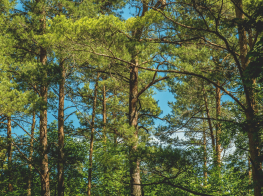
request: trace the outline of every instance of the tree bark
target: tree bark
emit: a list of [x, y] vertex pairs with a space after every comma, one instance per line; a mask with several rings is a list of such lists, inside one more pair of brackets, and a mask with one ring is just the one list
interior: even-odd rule
[[[245, 113], [248, 126], [247, 129], [248, 133], [249, 145], [249, 150], [252, 168], [252, 174], [254, 189], [254, 196], [262, 196], [261, 191], [262, 185], [262, 166], [259, 160], [260, 152], [260, 134], [258, 129], [254, 121], [255, 116], [256, 112], [256, 105], [254, 95], [253, 87], [246, 84], [249, 83], [255, 84], [256, 80], [253, 78], [245, 78], [247, 79], [242, 79], [243, 83], [246, 100], [247, 107]], [[247, 67], [249, 63], [247, 56], [248, 51], [247, 42], [247, 34], [244, 27], [240, 24], [238, 24], [238, 35], [240, 51], [240, 58], [241, 66], [240, 75], [244, 78], [243, 72]], [[243, 4], [242, 0], [235, 0], [235, 6], [236, 18], [240, 19], [244, 19], [244, 15], [242, 11], [243, 9]]]
[[129, 103], [129, 125], [134, 128], [135, 131], [132, 140], [132, 144], [130, 147], [130, 173], [131, 195], [134, 196], [141, 196], [141, 188], [140, 183], [141, 185], [140, 172], [140, 161], [137, 156], [136, 154], [137, 150], [138, 130], [137, 126], [138, 120], [137, 102], [138, 100], [138, 66], [137, 68], [138, 62], [137, 57], [134, 57], [134, 62], [132, 62], [136, 65], [132, 67], [130, 71], [130, 82]]
[[249, 148], [250, 156], [252, 168], [252, 174], [254, 189], [254, 196], [262, 196], [261, 191], [261, 185], [262, 177], [261, 179], [262, 166], [260, 160], [259, 162], [260, 150], [259, 146], [260, 142], [260, 135], [257, 129], [253, 123], [250, 122], [254, 120], [253, 119], [254, 115], [249, 112], [246, 113], [246, 118], [248, 122], [248, 128]]
[[[220, 139], [221, 129], [221, 125], [219, 121], [218, 121], [216, 125], [216, 150], [217, 166], [220, 167], [221, 165], [221, 148]], [[221, 112], [221, 95], [220, 90], [217, 86], [216, 88], [216, 119], [218, 120], [220, 118]], [[220, 85], [218, 80], [217, 84]]]
[[[117, 146], [117, 129], [114, 125], [114, 138], [113, 136], [114, 142], [113, 140], [114, 144], [115, 149]], [[117, 121], [117, 118], [116, 120], [117, 116], [117, 115], [115, 111], [113, 111], [112, 115], [114, 120]], [[116, 90], [112, 91], [114, 92], [114, 96], [117, 96]]]
[[40, 112], [40, 146], [41, 152], [40, 150], [41, 164], [41, 176], [42, 174], [41, 181], [41, 196], [50, 196], [49, 179], [48, 157], [48, 147], [47, 128], [47, 108], [46, 110], [47, 104], [47, 88], [46, 86], [42, 86], [41, 89], [41, 94], [44, 102], [43, 105], [44, 105], [41, 111]]
[[[41, 95], [43, 101], [41, 110], [40, 111], [40, 157], [41, 161], [40, 165], [41, 165], [40, 171], [42, 176], [41, 179], [41, 196], [50, 196], [49, 172], [48, 163], [48, 147], [47, 126], [47, 102], [48, 90], [47, 77], [47, 73], [45, 69], [46, 68], [45, 66], [47, 62], [47, 50], [41, 46], [40, 47], [40, 61], [43, 71], [43, 78], [42, 82], [40, 86], [40, 97]], [[39, 27], [39, 34], [41, 35], [45, 33], [46, 25], [46, 13], [45, 8], [42, 1], [38, 0], [35, 1], [38, 5], [36, 8], [36, 14], [42, 17], [40, 18], [39, 22], [40, 24]]]
[[[114, 131], [113, 129], [114, 133], [113, 140], [115, 149], [117, 146], [117, 129], [114, 125]], [[116, 120], [117, 116], [115, 110], [112, 114], [114, 120], [117, 121], [117, 118]]]
[[106, 132], [106, 118], [107, 120], [106, 111], [106, 88], [104, 84], [103, 87], [103, 139], [106, 146], [106, 139], [107, 141]]
[[94, 128], [95, 118], [96, 112], [95, 114], [97, 99], [97, 92], [99, 76], [99, 73], [98, 73], [95, 86], [94, 92], [93, 109], [92, 114], [91, 129], [90, 144], [89, 161], [88, 179], [88, 196], [91, 196], [91, 188], [92, 172], [92, 161], [93, 151], [94, 135]]
[[205, 127], [205, 123], [203, 119], [203, 147], [204, 153], [203, 151], [204, 155], [203, 157], [204, 159], [204, 167], [203, 165], [204, 169], [203, 168], [204, 172], [203, 170], [204, 179], [204, 186], [206, 186], [207, 182], [207, 157], [206, 142], [206, 136]]
[[12, 180], [13, 179], [12, 172], [12, 144], [11, 127], [11, 117], [7, 117], [7, 139], [8, 145], [7, 149], [8, 159], [8, 176], [9, 180], [8, 185], [8, 192], [12, 192], [13, 191]]
[[206, 110], [207, 118], [209, 126], [209, 128], [211, 136], [213, 151], [215, 151], [215, 139], [213, 131], [212, 124], [209, 111], [208, 103], [206, 93], [204, 87], [203, 90], [204, 94], [203, 92], [204, 99]]
[[34, 136], [35, 122], [35, 112], [33, 112], [33, 116], [31, 128], [30, 148], [29, 157], [30, 162], [28, 166], [29, 170], [28, 184], [27, 195], [30, 196], [31, 196], [32, 192], [31, 191], [32, 187], [31, 189], [32, 185], [32, 165], [31, 161], [32, 163], [33, 147]]
[[[251, 162], [249, 157], [248, 159], [248, 175], [249, 181], [248, 183], [250, 186], [252, 177], [251, 166]], [[248, 192], [249, 194], [251, 190], [249, 188]]]
[[[130, 148], [130, 156], [129, 160], [130, 164], [130, 177], [131, 195], [134, 196], [141, 196], [142, 194], [142, 189], [140, 185], [141, 184], [140, 171], [140, 161], [137, 155], [138, 133], [138, 113], [137, 104], [139, 96], [138, 89], [138, 58], [137, 53], [138, 52], [133, 49], [132, 50], [132, 58], [131, 63], [132, 61], [133, 65], [130, 70], [130, 77], [129, 86], [130, 84], [129, 93], [129, 124], [133, 129], [134, 127], [134, 132]], [[143, 31], [143, 27], [141, 28], [135, 29], [132, 34], [134, 38], [138, 40], [141, 36]], [[143, 6], [141, 16], [142, 18], [148, 10], [147, 2], [143, 0], [143, 2], [142, 0]]]
[[[47, 75], [48, 74], [44, 73], [44, 81], [41, 85], [40, 90], [40, 94], [43, 100], [43, 104], [40, 113], [40, 146], [41, 152], [40, 150], [41, 164], [41, 176], [42, 174], [41, 181], [41, 196], [50, 196], [49, 174], [48, 161], [48, 147], [47, 126], [47, 98], [48, 88], [46, 82]], [[42, 65], [46, 65], [47, 59], [47, 52], [45, 48], [40, 47], [40, 61]]]
[[58, 149], [59, 147], [58, 156], [58, 162], [57, 166], [58, 176], [58, 188], [57, 186], [58, 192], [58, 196], [64, 196], [64, 105], [65, 89], [64, 91], [65, 81], [66, 72], [63, 61], [60, 64], [61, 73], [61, 77], [59, 85], [59, 100], [58, 119]]

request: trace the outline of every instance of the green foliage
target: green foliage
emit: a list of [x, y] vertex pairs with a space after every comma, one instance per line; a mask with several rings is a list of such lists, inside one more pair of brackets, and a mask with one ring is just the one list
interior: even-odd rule
[[[263, 74], [262, 2], [253, 0], [243, 1], [244, 18], [237, 17], [237, 9], [232, 1], [200, 1], [180, 0], [175, 2], [167, 1], [165, 6], [158, 5], [159, 1], [128, 1], [124, 0], [104, 1], [85, 0], [81, 1], [56, 0], [48, 1], [22, 1], [23, 10], [14, 10], [15, 1], [2, 0], [0, 4], [0, 116], [2, 134], [6, 133], [6, 115], [12, 118], [12, 131], [21, 128], [29, 132], [25, 135], [17, 137], [12, 133], [12, 142], [17, 145], [12, 147], [12, 170], [14, 178], [9, 179], [7, 157], [8, 141], [0, 137], [0, 152], [1, 168], [0, 181], [1, 195], [26, 195], [28, 187], [29, 164], [32, 163], [32, 195], [40, 195], [41, 181], [39, 176], [41, 153], [39, 142], [39, 122], [37, 118], [34, 139], [30, 137], [31, 125], [28, 120], [34, 111], [38, 117], [40, 111], [46, 111], [56, 117], [58, 109], [59, 85], [63, 79], [62, 74], [62, 66], [65, 70], [65, 110], [71, 108], [70, 112], [65, 114], [64, 176], [65, 182], [65, 195], [86, 195], [87, 191], [91, 129], [94, 129], [94, 139], [92, 167], [92, 195], [130, 195], [131, 181], [130, 171], [136, 159], [140, 160], [140, 176], [143, 195], [171, 195], [189, 196], [201, 194], [216, 195], [254, 195], [254, 186], [259, 182], [254, 182], [251, 173], [250, 153], [248, 131], [253, 128], [256, 135], [257, 148], [262, 149], [263, 130], [262, 126]], [[51, 195], [57, 195], [58, 133], [58, 121], [48, 123], [48, 141], [47, 148]], [[162, 113], [162, 105], [153, 98], [157, 90], [161, 90], [169, 89], [175, 99], [169, 101], [171, 112], [161, 118], [165, 120], [158, 128], [156, 119], [160, 119]], [[130, 86], [132, 82], [131, 71], [136, 64], [138, 70], [137, 83], [139, 96], [134, 99]], [[137, 126], [130, 126], [129, 120], [131, 99], [136, 101], [138, 116]], [[134, 16], [124, 21], [121, 11], [124, 7], [130, 5]], [[94, 103], [94, 89], [98, 82], [94, 127], [91, 122]], [[252, 119], [248, 118], [248, 101], [255, 99]], [[220, 113], [217, 109], [216, 91], [219, 86], [221, 95]], [[77, 116], [80, 125], [67, 121], [70, 113]], [[249, 43], [241, 44], [240, 35], [243, 27]], [[250, 62], [245, 65], [241, 62], [243, 48]], [[212, 143], [220, 144], [221, 156], [217, 162], [217, 152]], [[30, 139], [34, 141], [32, 162], [29, 161], [30, 153]], [[43, 87], [47, 88], [47, 103], [42, 93]], [[13, 186], [13, 192], [7, 192], [7, 186], [10, 182]], [[40, 62], [44, 55], [47, 59], [46, 63]], [[170, 79], [155, 82], [165, 76]], [[106, 115], [106, 124], [101, 116]], [[257, 160], [263, 160], [261, 154]], [[106, 105], [106, 113], [103, 110]]]

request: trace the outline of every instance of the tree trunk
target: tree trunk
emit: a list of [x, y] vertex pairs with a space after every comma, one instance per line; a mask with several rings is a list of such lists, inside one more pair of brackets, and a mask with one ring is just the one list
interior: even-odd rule
[[91, 196], [91, 188], [92, 172], [92, 160], [93, 150], [94, 134], [94, 130], [95, 116], [96, 112], [95, 114], [97, 99], [97, 92], [99, 76], [99, 73], [98, 73], [95, 86], [94, 92], [93, 109], [92, 115], [91, 128], [90, 145], [89, 162], [88, 179], [88, 196]]
[[[216, 125], [216, 150], [217, 166], [220, 167], [221, 165], [221, 148], [220, 139], [221, 129], [221, 125], [219, 121], [218, 121]], [[217, 86], [216, 88], [216, 119], [218, 120], [220, 118], [221, 112], [221, 95], [220, 90]], [[218, 80], [217, 84], [220, 85]]]
[[[48, 158], [48, 147], [47, 128], [47, 109], [42, 109], [44, 110], [40, 111], [40, 140], [41, 158], [41, 176], [42, 174], [41, 181], [41, 195], [44, 196], [50, 196], [49, 181], [49, 177]], [[45, 106], [47, 106], [47, 89], [46, 87], [42, 87], [41, 90], [44, 100]]]
[[134, 58], [134, 62], [135, 66], [132, 67], [130, 71], [130, 82], [129, 103], [129, 125], [134, 128], [134, 133], [131, 144], [130, 149], [130, 173], [131, 181], [130, 179], [131, 191], [131, 195], [134, 196], [141, 196], [141, 189], [140, 182], [141, 184], [140, 173], [140, 161], [136, 155], [137, 151], [138, 129], [137, 130], [138, 116], [137, 106], [138, 96], [138, 66], [137, 68], [138, 62], [137, 57]]
[[[248, 174], [249, 182], [248, 182], [250, 186], [252, 177], [251, 168], [251, 162], [249, 156], [248, 159]], [[248, 191], [249, 195], [250, 193], [250, 188]]]
[[207, 116], [209, 127], [210, 132], [211, 136], [213, 151], [215, 151], [215, 139], [213, 131], [212, 124], [209, 111], [208, 103], [206, 93], [204, 88], [203, 88], [205, 105], [206, 109]]
[[[41, 179], [41, 196], [50, 196], [49, 172], [48, 163], [48, 148], [47, 127], [47, 102], [48, 90], [47, 77], [46, 66], [45, 66], [47, 62], [47, 50], [41, 46], [40, 47], [40, 62], [42, 67], [41, 67], [43, 71], [43, 78], [42, 82], [40, 86], [40, 97], [41, 95], [43, 101], [42, 106], [40, 113], [40, 157], [41, 161], [40, 165]], [[36, 6], [36, 14], [40, 16], [39, 24], [39, 35], [44, 34], [46, 27], [46, 13], [45, 8], [42, 1], [38, 0], [36, 0], [37, 5], [39, 6]]]
[[[103, 101], [102, 105], [103, 105], [102, 109], [103, 119], [103, 140], [104, 144], [103, 148], [104, 152], [103, 154], [105, 161], [107, 158], [107, 150], [106, 145], [107, 141], [106, 130], [106, 116], [107, 118], [106, 113], [106, 88], [104, 84], [103, 86], [102, 92], [103, 96]], [[107, 171], [107, 167], [105, 163], [105, 165], [103, 164], [104, 175]]]
[[33, 147], [34, 136], [35, 122], [35, 112], [33, 112], [33, 116], [31, 128], [30, 148], [29, 157], [30, 162], [28, 168], [29, 166], [29, 171], [28, 184], [27, 195], [30, 196], [31, 196], [32, 192], [31, 194], [32, 178], [32, 166], [31, 161], [32, 163]]
[[12, 180], [13, 176], [12, 175], [12, 144], [11, 127], [11, 117], [7, 117], [7, 139], [8, 145], [7, 149], [8, 159], [8, 176], [9, 180], [8, 185], [8, 192], [12, 192], [13, 191]]
[[254, 189], [254, 195], [257, 196], [262, 196], [261, 191], [261, 182], [262, 180], [261, 176], [262, 168], [261, 162], [259, 161], [260, 151], [259, 147], [260, 141], [260, 135], [257, 129], [253, 123], [252, 121], [254, 116], [251, 113], [247, 112], [246, 114], [246, 118], [248, 122], [248, 128], [249, 148], [250, 156], [252, 168], [252, 174]]
[[[50, 196], [49, 174], [48, 161], [48, 147], [47, 128], [47, 98], [48, 88], [46, 82], [47, 75], [45, 72], [43, 85], [42, 83], [40, 89], [41, 98], [42, 97], [43, 99], [43, 103], [42, 108], [40, 112], [40, 142], [41, 156], [40, 154], [41, 160], [41, 176], [42, 174], [41, 181], [41, 196]], [[44, 48], [40, 47], [40, 62], [45, 65], [47, 61], [47, 52]]]
[[65, 93], [64, 89], [65, 83], [66, 70], [65, 69], [63, 61], [61, 64], [60, 62], [61, 76], [59, 87], [59, 100], [58, 119], [58, 149], [59, 147], [58, 156], [58, 162], [57, 166], [58, 176], [58, 188], [57, 186], [58, 192], [58, 196], [64, 196], [64, 101]]
[[[247, 85], [247, 83], [251, 83], [255, 84], [256, 80], [252, 78], [246, 78], [246, 80], [242, 79], [243, 83], [246, 100], [247, 107], [245, 113], [248, 126], [247, 130], [248, 132], [249, 146], [249, 150], [252, 168], [252, 174], [254, 189], [254, 196], [262, 196], [261, 192], [262, 170], [262, 166], [259, 160], [260, 152], [260, 134], [258, 129], [255, 124], [254, 119], [256, 112], [256, 105], [254, 96], [253, 87]], [[244, 27], [240, 24], [238, 24], [238, 35], [240, 51], [240, 59], [241, 65], [240, 74], [243, 78], [243, 71], [248, 67], [249, 61], [246, 56], [248, 52], [247, 41], [247, 34]], [[235, 0], [235, 4], [236, 18], [240, 19], [244, 19], [244, 15], [242, 11], [243, 9], [243, 4], [242, 0]]]
[[[114, 130], [114, 135], [113, 140], [115, 149], [117, 146], [117, 129], [115, 126], [114, 128], [113, 132]], [[112, 115], [114, 120], [117, 121], [117, 118], [116, 120], [117, 116], [115, 110]]]
[[206, 186], [207, 182], [207, 157], [206, 142], [206, 136], [205, 127], [205, 123], [203, 119], [203, 148], [204, 152], [203, 152], [204, 154], [203, 159], [204, 157], [203, 161], [204, 160], [203, 172], [204, 178], [204, 186]]
[[103, 87], [103, 139], [106, 146], [106, 139], [107, 141], [106, 132], [106, 117], [107, 119], [106, 112], [106, 88], [104, 84]]
[[[114, 127], [114, 139], [113, 137], [114, 141], [112, 142], [114, 142], [114, 146], [116, 149], [117, 145], [117, 129], [118, 128]], [[116, 120], [117, 116], [117, 115], [115, 111], [113, 111], [112, 115], [114, 120], [117, 121], [117, 118]], [[113, 92], [114, 92], [114, 96], [118, 95], [117, 94], [115, 89]]]
[[[134, 130], [134, 132], [131, 143], [130, 150], [129, 160], [130, 164], [130, 177], [131, 195], [134, 196], [141, 196], [142, 194], [141, 182], [140, 175], [140, 161], [137, 155], [138, 132], [138, 113], [137, 104], [139, 96], [138, 91], [138, 60], [137, 51], [133, 49], [131, 51], [132, 58], [131, 63], [133, 64], [130, 70], [130, 76], [129, 83], [130, 87], [129, 96], [129, 124]], [[135, 29], [132, 33], [133, 37], [137, 40], [138, 40], [142, 37], [143, 27]], [[142, 0], [143, 5], [142, 8], [141, 16], [139, 17], [143, 17], [148, 10], [148, 5], [147, 7], [148, 2], [144, 0]]]

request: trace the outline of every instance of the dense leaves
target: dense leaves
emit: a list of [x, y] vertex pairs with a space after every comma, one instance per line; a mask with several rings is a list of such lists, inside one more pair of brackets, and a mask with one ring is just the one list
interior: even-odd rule
[[[58, 195], [131, 195], [135, 196], [174, 195], [186, 196], [197, 195], [248, 195], [261, 196], [263, 192], [262, 152], [263, 146], [263, 65], [262, 2], [254, 0], [207, 1], [185, 0], [174, 1], [166, 0], [113, 0], [85, 0], [81, 1], [55, 0], [13, 1], [5, 0], [0, 2], [0, 132], [0, 195], [39, 195], [43, 196]], [[168, 103], [164, 102], [163, 91], [169, 91], [170, 99]], [[166, 104], [170, 107], [170, 111], [165, 111]], [[127, 19], [127, 12], [131, 12]]]

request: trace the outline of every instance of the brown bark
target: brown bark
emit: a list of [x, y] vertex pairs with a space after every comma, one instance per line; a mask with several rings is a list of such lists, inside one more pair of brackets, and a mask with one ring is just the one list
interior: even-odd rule
[[[252, 174], [254, 189], [254, 196], [261, 196], [261, 178], [262, 166], [259, 160], [260, 152], [259, 144], [260, 146], [260, 136], [259, 131], [256, 127], [255, 122], [253, 122], [256, 112], [256, 105], [254, 96], [253, 87], [247, 85], [246, 83], [251, 83], [255, 84], [255, 79], [251, 78], [246, 78], [246, 82], [243, 81], [244, 90], [246, 99], [246, 103], [247, 107], [245, 112], [246, 116], [246, 119], [248, 123], [248, 128], [249, 150], [252, 168]], [[240, 59], [242, 70], [239, 71], [242, 78], [243, 76], [243, 71], [248, 67], [249, 61], [246, 56], [248, 52], [247, 41], [247, 34], [244, 28], [241, 24], [238, 24], [239, 45], [240, 49]], [[243, 4], [242, 0], [235, 0], [235, 4], [236, 18], [240, 19], [244, 19], [244, 15], [242, 11], [243, 9]]]
[[[114, 142], [113, 140], [114, 144], [114, 147], [117, 147], [117, 129], [118, 128], [114, 127]], [[114, 110], [112, 114], [113, 115], [113, 119], [116, 121], [117, 121], [116, 117], [117, 118], [116, 112]], [[115, 89], [114, 92], [114, 96], [118, 95], [117, 94]]]
[[209, 126], [210, 133], [211, 137], [213, 150], [215, 151], [215, 139], [213, 131], [211, 119], [209, 110], [207, 98], [206, 93], [204, 87], [203, 89], [203, 93], [204, 99], [206, 110], [207, 118]]
[[131, 190], [131, 195], [134, 196], [141, 196], [141, 186], [138, 184], [141, 184], [140, 173], [140, 161], [136, 155], [137, 149], [138, 129], [137, 130], [138, 116], [137, 106], [138, 96], [138, 66], [137, 68], [138, 62], [137, 57], [134, 58], [134, 62], [135, 66], [132, 67], [130, 71], [130, 82], [129, 103], [129, 125], [134, 128], [135, 131], [132, 139], [132, 143], [130, 149], [130, 174], [131, 180], [130, 178]]
[[28, 166], [29, 170], [28, 184], [27, 195], [30, 196], [31, 196], [32, 192], [31, 194], [32, 178], [32, 163], [33, 147], [34, 136], [35, 122], [35, 112], [33, 112], [33, 116], [31, 128], [30, 148], [29, 161], [30, 161]]
[[261, 196], [261, 186], [260, 182], [262, 181], [261, 177], [262, 167], [260, 160], [259, 162], [260, 151], [259, 147], [260, 141], [259, 142], [260, 135], [258, 131], [255, 127], [252, 121], [254, 116], [251, 113], [247, 112], [246, 113], [246, 118], [248, 121], [248, 129], [249, 147], [250, 156], [252, 168], [252, 174], [254, 189], [254, 195], [257, 196]]
[[[239, 43], [240, 49], [240, 59], [243, 70], [245, 70], [248, 64], [248, 62], [247, 57], [246, 59], [248, 49], [247, 48], [247, 38], [245, 29], [239, 23], [238, 28]], [[244, 15], [241, 10], [243, 10], [243, 5], [242, 0], [235, 0], [236, 7], [235, 5], [235, 7], [236, 17], [240, 19], [244, 19]]]
[[63, 61], [61, 64], [60, 62], [61, 76], [61, 77], [59, 85], [59, 100], [58, 119], [58, 149], [59, 147], [58, 156], [58, 163], [57, 167], [58, 175], [58, 188], [57, 186], [58, 192], [58, 196], [64, 196], [64, 105], [65, 89], [64, 91], [65, 81], [66, 72]]
[[203, 173], [204, 177], [204, 186], [206, 186], [207, 182], [207, 157], [206, 142], [206, 138], [205, 125], [204, 125], [205, 123], [203, 119], [203, 143], [204, 157], [203, 156], [204, 160], [204, 167], [203, 165], [204, 169]]
[[[107, 141], [106, 130], [106, 116], [107, 118], [106, 113], [106, 88], [104, 84], [103, 87], [102, 91], [103, 97], [103, 101], [102, 105], [103, 105], [102, 109], [103, 119], [103, 137], [104, 147], [103, 145], [104, 153], [104, 159], [107, 159], [107, 155], [106, 150], [107, 150], [106, 145]], [[104, 173], [108, 172], [107, 171], [107, 167], [108, 166], [104, 165], [103, 166]]]
[[[137, 127], [138, 121], [138, 115], [137, 104], [139, 96], [138, 89], [138, 60], [137, 51], [134, 50], [131, 54], [132, 55], [132, 59], [131, 61], [133, 65], [130, 70], [130, 77], [129, 86], [130, 84], [129, 93], [129, 124], [133, 129], [134, 127], [134, 133], [132, 137], [132, 142], [131, 142], [129, 158], [130, 166], [130, 177], [131, 195], [134, 196], [141, 196], [142, 194], [142, 189], [140, 185], [141, 184], [140, 171], [140, 161], [136, 154], [137, 154], [138, 126]], [[143, 30], [143, 28], [138, 28], [133, 31], [133, 34], [134, 38], [139, 40], [142, 34]], [[143, 5], [142, 14], [141, 12], [141, 17], [143, 17], [148, 10], [147, 2], [146, 1], [142, 1]]]
[[[114, 147], [117, 147], [117, 129], [115, 126], [113, 130], [114, 132], [113, 140], [114, 144]], [[117, 118], [116, 120], [117, 116], [115, 110], [112, 114], [114, 120], [117, 121]]]
[[[252, 177], [251, 166], [251, 162], [249, 158], [248, 159], [248, 174], [249, 182], [248, 182], [250, 186]], [[248, 192], [249, 194], [251, 190], [249, 188]]]
[[95, 114], [97, 99], [97, 92], [99, 76], [99, 73], [98, 73], [95, 86], [94, 92], [93, 109], [92, 114], [91, 129], [90, 144], [89, 161], [88, 179], [88, 196], [91, 196], [91, 188], [92, 172], [92, 162], [93, 150], [94, 136], [94, 132]]
[[48, 147], [47, 128], [47, 108], [46, 110], [47, 104], [47, 88], [46, 86], [42, 86], [41, 89], [41, 95], [43, 99], [44, 103], [42, 104], [44, 105], [41, 111], [40, 112], [40, 143], [41, 169], [40, 169], [42, 177], [41, 180], [41, 196], [50, 196], [49, 179], [48, 157]]
[[[221, 126], [220, 121], [218, 121], [216, 125], [216, 152], [217, 166], [221, 167], [221, 146], [220, 142]], [[220, 88], [216, 87], [216, 119], [219, 119], [221, 114], [221, 97]], [[218, 80], [218, 85], [220, 85]]]
[[[40, 47], [40, 61], [43, 71], [44, 69], [42, 83], [40, 86], [40, 97], [41, 95], [43, 101], [42, 106], [40, 113], [40, 157], [41, 161], [40, 165], [41, 179], [41, 196], [50, 196], [49, 172], [48, 163], [48, 148], [47, 127], [47, 103], [48, 85], [46, 80], [47, 78], [47, 74], [45, 70], [45, 66], [47, 62], [47, 50], [41, 46]], [[37, 6], [36, 7], [36, 14], [42, 17], [40, 18], [39, 22], [40, 24], [39, 27], [39, 32], [40, 34], [44, 34], [46, 27], [46, 13], [45, 8], [42, 1], [38, 0], [35, 2], [39, 5]]]
[[104, 84], [103, 87], [103, 138], [105, 145], [106, 143], [107, 138], [106, 135], [106, 117], [107, 119], [106, 112], [106, 88]]
[[[40, 112], [40, 143], [41, 171], [40, 169], [42, 175], [41, 182], [41, 196], [50, 196], [49, 174], [48, 161], [48, 147], [47, 128], [47, 98], [48, 88], [46, 82], [43, 82], [43, 84], [41, 84], [40, 90], [40, 94], [43, 100], [43, 103], [42, 108]], [[47, 60], [47, 52], [45, 49], [41, 47], [40, 50], [40, 62], [44, 65], [46, 64]], [[44, 75], [44, 81], [47, 77], [47, 75], [45, 72]]]
[[12, 180], [13, 176], [12, 175], [12, 145], [11, 128], [11, 117], [7, 117], [7, 139], [8, 145], [7, 149], [8, 159], [8, 176], [9, 180], [8, 185], [8, 192], [12, 192], [13, 191]]

